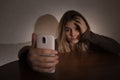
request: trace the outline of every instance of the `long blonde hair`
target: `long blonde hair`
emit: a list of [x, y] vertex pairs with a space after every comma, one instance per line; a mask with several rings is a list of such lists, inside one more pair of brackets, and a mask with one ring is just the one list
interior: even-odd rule
[[[90, 29], [88, 24], [86, 20], [79, 12], [73, 10], [69, 10], [71, 11], [66, 11], [68, 12], [64, 13], [60, 21], [58, 28], [58, 34], [57, 43], [58, 51], [61, 53], [71, 52], [72, 51], [70, 47], [70, 45], [66, 39], [65, 32], [65, 26], [67, 22], [72, 20], [77, 16], [81, 17], [84, 21], [86, 24], [88, 28], [89, 29]], [[79, 50], [86, 51], [88, 48], [88, 43], [85, 41], [79, 41], [76, 46], [77, 51], [81, 51]], [[80, 31], [81, 33], [81, 30]]]

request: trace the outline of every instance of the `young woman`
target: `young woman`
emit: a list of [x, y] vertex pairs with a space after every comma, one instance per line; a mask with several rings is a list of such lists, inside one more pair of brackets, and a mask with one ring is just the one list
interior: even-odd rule
[[[120, 53], [120, 44], [118, 43], [114, 40], [110, 38], [100, 35], [96, 34], [91, 31], [89, 26], [86, 20], [79, 12], [72, 10], [68, 11], [67, 11], [62, 17], [59, 23], [58, 32], [58, 36], [56, 40], [56, 50], [44, 49], [36, 48], [36, 34], [33, 33], [32, 38], [32, 46], [27, 46], [22, 48], [19, 52], [19, 57], [20, 61], [25, 62], [27, 62], [32, 69], [39, 72], [48, 72], [48, 73], [54, 70], [56, 65], [59, 61], [58, 60], [58, 56], [56, 54], [64, 53], [68, 54], [70, 52], [75, 52], [75, 51], [79, 52], [78, 54], [80, 54], [80, 52], [78, 51], [82, 51], [86, 52], [90, 50], [94, 51], [103, 52], [109, 53], [118, 54]], [[50, 55], [51, 54], [55, 54], [55, 56], [43, 56], [42, 54]]]

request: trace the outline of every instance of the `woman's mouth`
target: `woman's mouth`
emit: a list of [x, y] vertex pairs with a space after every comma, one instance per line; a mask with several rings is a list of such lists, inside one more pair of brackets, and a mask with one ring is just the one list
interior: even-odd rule
[[74, 38], [71, 38], [71, 42], [76, 43], [78, 42], [78, 39]]
[[71, 40], [78, 40], [75, 38], [71, 38]]

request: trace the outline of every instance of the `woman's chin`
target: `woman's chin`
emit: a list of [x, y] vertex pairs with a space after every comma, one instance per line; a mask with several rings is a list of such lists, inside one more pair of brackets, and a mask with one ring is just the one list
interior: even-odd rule
[[78, 40], [75, 40], [70, 42], [73, 44], [79, 43], [78, 42]]

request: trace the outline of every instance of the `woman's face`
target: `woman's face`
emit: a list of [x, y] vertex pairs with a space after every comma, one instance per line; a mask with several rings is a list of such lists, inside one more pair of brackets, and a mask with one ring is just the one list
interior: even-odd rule
[[78, 43], [80, 35], [80, 32], [78, 31], [80, 31], [78, 27], [75, 25], [75, 21], [71, 20], [73, 21], [68, 21], [65, 26], [65, 34], [66, 38], [69, 43], [74, 44]]

